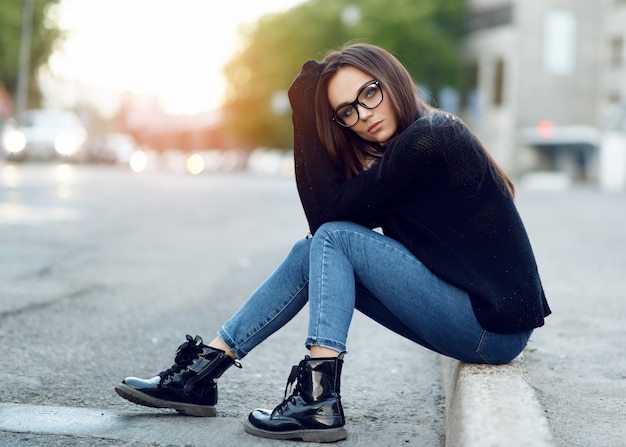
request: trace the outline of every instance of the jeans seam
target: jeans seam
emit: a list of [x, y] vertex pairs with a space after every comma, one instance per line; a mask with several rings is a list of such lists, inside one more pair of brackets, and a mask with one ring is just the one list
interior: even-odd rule
[[[501, 364], [501, 361], [496, 361], [492, 358], [490, 356], [486, 355], [482, 348], [485, 341], [486, 336], [491, 332], [484, 330], [483, 329], [483, 333], [482, 333], [476, 349], [476, 352], [480, 358], [484, 360], [488, 364]], [[526, 331], [515, 334], [519, 337], [520, 345], [524, 347], [527, 345], [529, 337]]]
[[483, 355], [482, 347], [484, 339], [485, 339], [487, 331], [483, 330], [483, 332], [482, 332], [476, 348], [476, 352], [480, 358], [488, 364], [491, 364], [492, 362], [487, 356]]
[[[320, 346], [332, 349], [338, 349], [342, 351], [346, 351], [346, 347], [345, 343], [334, 340], [319, 337], [319, 331], [320, 323], [324, 310], [322, 304], [325, 301], [321, 298], [323, 287], [323, 280], [325, 277], [326, 262], [325, 262], [327, 250], [329, 243], [328, 237], [323, 240], [323, 243], [321, 261], [321, 272], [319, 282], [320, 297], [318, 307], [318, 311], [315, 317], [315, 335], [311, 337], [311, 329], [309, 332], [306, 343], [307, 348], [313, 345]], [[328, 236], [332, 235], [335, 241], [342, 241], [342, 237], [335, 237], [334, 235], [338, 233], [347, 232], [360, 235], [360, 233], [350, 229], [340, 228], [341, 229], [327, 230], [326, 232]], [[309, 297], [309, 303], [311, 300], [309, 295]], [[309, 323], [311, 325], [311, 318]]]
[[[319, 279], [319, 284], [320, 298], [318, 301], [318, 311], [315, 317], [315, 322], [314, 326], [315, 330], [315, 336], [314, 338], [318, 338], [320, 322], [323, 318], [321, 316], [323, 312], [322, 304], [324, 300], [321, 298], [323, 287], [323, 279], [325, 276], [325, 270], [326, 264], [325, 264], [327, 245], [328, 245], [327, 240], [324, 240], [322, 252], [321, 267], [321, 273]], [[309, 302], [310, 304], [311, 298], [309, 294]]]

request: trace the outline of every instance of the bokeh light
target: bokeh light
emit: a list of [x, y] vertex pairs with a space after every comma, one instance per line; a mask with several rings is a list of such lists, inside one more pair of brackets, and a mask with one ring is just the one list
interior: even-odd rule
[[187, 171], [192, 174], [195, 175], [199, 174], [203, 172], [205, 168], [205, 164], [204, 159], [200, 154], [193, 154], [188, 157], [186, 164]]
[[138, 173], [142, 172], [146, 169], [148, 162], [148, 158], [145, 152], [140, 150], [134, 152], [131, 156], [129, 163], [130, 167], [132, 171]]

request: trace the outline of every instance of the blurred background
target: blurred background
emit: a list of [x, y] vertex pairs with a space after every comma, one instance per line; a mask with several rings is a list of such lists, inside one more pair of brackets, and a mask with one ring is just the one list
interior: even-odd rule
[[471, 126], [507, 172], [529, 187], [564, 189], [582, 183], [617, 192], [626, 187], [626, 0], [309, 0], [232, 0], [228, 2], [155, 0], [0, 0], [0, 126], [2, 133], [2, 159], [14, 163], [53, 159], [81, 163], [117, 163], [139, 172], [155, 166], [174, 165], [193, 174], [215, 170], [250, 170], [291, 175], [291, 119], [286, 90], [306, 59], [321, 59], [326, 52], [352, 40], [382, 45], [404, 62], [430, 103], [460, 116]]

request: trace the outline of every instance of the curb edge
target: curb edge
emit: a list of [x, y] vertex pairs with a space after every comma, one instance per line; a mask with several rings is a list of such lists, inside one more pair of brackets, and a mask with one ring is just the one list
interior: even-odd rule
[[543, 410], [529, 381], [524, 358], [520, 355], [510, 363], [503, 365], [483, 365], [463, 363], [448, 357], [442, 357], [442, 365], [445, 396], [446, 426], [446, 447], [474, 447], [495, 446], [520, 447], [524, 446], [541, 447], [555, 447], [554, 440]]

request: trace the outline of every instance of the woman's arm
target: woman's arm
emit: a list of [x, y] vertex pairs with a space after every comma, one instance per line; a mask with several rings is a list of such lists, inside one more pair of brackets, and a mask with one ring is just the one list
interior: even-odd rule
[[342, 177], [332, 162], [317, 133], [315, 111], [315, 92], [324, 64], [316, 61], [310, 60], [303, 65], [302, 69], [290, 87], [288, 92], [292, 108], [293, 135], [295, 170], [296, 180], [299, 196], [312, 233], [324, 222], [332, 199], [330, 196], [334, 188], [329, 188], [327, 184], [331, 182], [342, 183]]
[[347, 220], [371, 227], [377, 226], [377, 218], [372, 206], [372, 201], [375, 197], [374, 191], [369, 188], [374, 185], [374, 181], [365, 181], [364, 177], [373, 177], [372, 173], [358, 175], [359, 181], [347, 180], [333, 162], [317, 134], [315, 110], [315, 90], [324, 65], [316, 61], [308, 61], [303, 66], [301, 71], [292, 84], [289, 90], [289, 96], [292, 107], [295, 170], [298, 191], [312, 234], [324, 223], [330, 221]]

